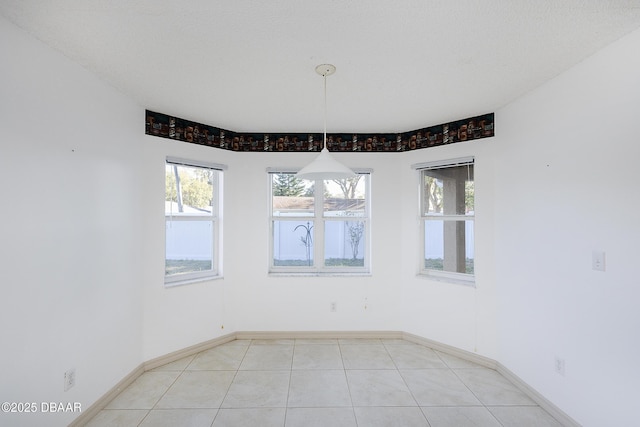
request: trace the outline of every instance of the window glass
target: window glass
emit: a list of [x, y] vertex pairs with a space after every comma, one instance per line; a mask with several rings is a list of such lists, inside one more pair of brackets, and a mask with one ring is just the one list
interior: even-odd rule
[[165, 274], [169, 275], [205, 271], [211, 271], [213, 268], [213, 242], [212, 221], [166, 221], [166, 269]]
[[165, 214], [180, 215], [193, 215], [212, 214], [212, 206], [215, 195], [214, 192], [214, 175], [217, 171], [205, 168], [181, 165], [167, 163], [165, 170], [166, 182]]
[[474, 192], [473, 175], [473, 165], [466, 165], [455, 167], [426, 170], [422, 171], [422, 199], [423, 215], [473, 215]]
[[324, 210], [324, 216], [328, 217], [345, 216], [364, 216], [366, 211], [365, 188], [365, 180], [362, 174], [351, 178], [324, 181], [325, 195], [323, 208]]
[[289, 217], [314, 216], [314, 187], [313, 182], [296, 178], [294, 174], [286, 173], [280, 174], [272, 174], [271, 187], [272, 185], [272, 215]]
[[314, 235], [314, 227], [312, 221], [295, 221], [277, 220], [273, 222], [273, 265], [284, 267], [310, 267], [314, 265], [314, 253], [313, 249]]
[[369, 174], [360, 174], [353, 178], [342, 180], [298, 180], [293, 173], [271, 173], [271, 249], [270, 272], [352, 273], [356, 272], [365, 273], [369, 271], [369, 239], [368, 196]]
[[420, 201], [422, 221], [422, 255], [420, 269], [421, 273], [428, 275], [451, 278], [464, 281], [473, 281], [474, 269], [474, 217], [475, 213], [474, 164], [472, 159], [466, 163], [459, 162], [449, 166], [445, 164], [420, 170]]
[[[474, 238], [473, 221], [439, 220], [424, 221], [424, 269], [472, 274], [474, 273]], [[445, 251], [456, 251], [457, 253], [445, 253]], [[451, 244], [454, 240], [456, 244]], [[445, 242], [450, 242], [446, 245], [445, 246]]]
[[344, 267], [364, 267], [364, 260], [366, 239], [365, 230], [365, 221], [360, 221], [345, 220], [343, 221], [325, 221], [325, 265], [331, 267], [339, 266]]
[[219, 229], [220, 225], [219, 212], [220, 208], [219, 189], [222, 172], [217, 169], [172, 162], [168, 160], [165, 167], [165, 284], [170, 285], [219, 275]]

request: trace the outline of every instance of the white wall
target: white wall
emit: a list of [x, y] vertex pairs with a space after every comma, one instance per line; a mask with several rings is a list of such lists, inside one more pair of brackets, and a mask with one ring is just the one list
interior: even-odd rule
[[[640, 377], [640, 321], [638, 276], [640, 193], [638, 182], [640, 90], [640, 30], [611, 45], [567, 72], [496, 113], [495, 168], [494, 228], [499, 344], [498, 360], [585, 426], [627, 425], [636, 424], [638, 393], [636, 379]], [[593, 271], [591, 266], [593, 250], [606, 252], [606, 272]], [[555, 356], [565, 359], [566, 376], [558, 375], [554, 370]]]
[[[0, 353], [0, 402], [36, 402], [40, 413], [40, 402], [80, 402], [84, 410], [142, 362], [142, 294], [140, 286], [140, 193], [138, 167], [141, 151], [143, 110], [83, 69], [34, 39], [0, 17], [0, 55], [2, 59], [0, 86], [0, 180], [3, 184], [0, 212], [0, 258], [1, 272], [0, 323], [2, 327], [2, 349]], [[4, 414], [0, 415], [0, 424], [16, 426], [58, 426], [66, 425], [79, 414]], [[67, 392], [62, 391], [64, 371], [76, 369], [76, 386]]]

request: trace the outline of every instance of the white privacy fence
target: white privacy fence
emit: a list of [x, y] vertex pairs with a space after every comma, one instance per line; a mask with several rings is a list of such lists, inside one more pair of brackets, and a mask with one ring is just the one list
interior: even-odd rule
[[[444, 259], [444, 245], [445, 241], [444, 234], [444, 221], [427, 221], [425, 223], [425, 259]], [[466, 258], [474, 259], [474, 221], [465, 221], [465, 250]]]
[[171, 260], [211, 260], [213, 252], [213, 242], [212, 221], [199, 221], [166, 221], [166, 259]]
[[[353, 240], [352, 235], [358, 225], [364, 226], [364, 222], [356, 221], [336, 221], [328, 220], [325, 222], [324, 255], [325, 259], [353, 259], [355, 250], [356, 259], [363, 259], [366, 233], [362, 233], [359, 241]], [[312, 227], [313, 222], [297, 221], [274, 221], [273, 229], [274, 239], [273, 258], [280, 260], [305, 260], [307, 256], [307, 246], [305, 242], [307, 238], [307, 227]], [[315, 242], [316, 236], [311, 228], [311, 237]], [[313, 259], [313, 243], [310, 243], [311, 257]]]
[[[210, 259], [213, 251], [213, 237], [210, 221], [166, 221], [166, 258], [176, 260], [184, 259], [197, 260], [205, 260]], [[306, 260], [306, 247], [301, 238], [306, 238], [307, 232], [304, 227], [308, 224], [303, 221], [274, 221], [273, 231], [274, 235], [273, 255], [275, 259]], [[352, 259], [353, 255], [352, 240], [350, 227], [354, 227], [359, 221], [326, 221], [325, 258]], [[444, 240], [443, 223], [439, 221], [427, 221], [425, 227], [426, 236], [425, 243], [425, 258], [444, 258]], [[467, 258], [474, 258], [473, 221], [465, 221], [465, 252]], [[357, 259], [362, 259], [364, 255], [365, 238], [368, 233], [363, 233], [361, 238], [356, 247]], [[316, 237], [311, 229], [311, 234], [313, 241]]]

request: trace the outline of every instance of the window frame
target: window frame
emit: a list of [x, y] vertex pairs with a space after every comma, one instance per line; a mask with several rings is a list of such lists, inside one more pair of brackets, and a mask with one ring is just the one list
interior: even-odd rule
[[[165, 207], [165, 230], [164, 239], [165, 267], [164, 284], [166, 288], [215, 279], [222, 278], [222, 213], [223, 191], [223, 172], [227, 169], [226, 165], [173, 157], [166, 157], [165, 162], [165, 189], [166, 187], [166, 167], [170, 165], [209, 170], [213, 171], [212, 196], [212, 205], [211, 214], [203, 214], [193, 213], [178, 215], [167, 213]], [[211, 222], [212, 244], [211, 270], [182, 273], [166, 275], [167, 245], [167, 225], [171, 222], [188, 222], [191, 221], [204, 221]], [[166, 201], [166, 190], [165, 192], [165, 203]]]
[[[475, 287], [475, 176], [475, 159], [473, 156], [460, 158], [414, 164], [411, 167], [417, 171], [418, 191], [418, 206], [419, 238], [418, 276], [420, 277]], [[430, 269], [425, 266], [426, 224], [429, 221], [443, 221], [443, 224], [449, 221], [470, 221], [473, 223], [474, 266], [474, 273], [465, 273], [441, 270]], [[474, 185], [474, 198], [473, 215], [461, 214], [449, 214], [429, 215], [425, 208], [423, 172], [430, 170], [452, 168], [466, 165], [471, 165], [474, 169], [473, 179]]]
[[[269, 275], [300, 276], [366, 276], [371, 274], [371, 179], [372, 171], [368, 169], [358, 169], [353, 171], [358, 175], [362, 176], [365, 180], [365, 187], [364, 192], [365, 202], [363, 215], [351, 217], [364, 223], [363, 239], [364, 237], [363, 251], [364, 265], [360, 267], [346, 266], [325, 266], [325, 241], [326, 223], [331, 222], [344, 222], [346, 217], [338, 216], [326, 216], [324, 210], [325, 193], [323, 180], [314, 180], [314, 202], [312, 215], [288, 216], [284, 217], [272, 215], [274, 211], [273, 202], [273, 175], [284, 174], [295, 174], [298, 170], [286, 168], [268, 168], [268, 188], [269, 200], [268, 204], [269, 212], [269, 252], [268, 271]], [[274, 266], [274, 242], [275, 222], [284, 220], [289, 221], [310, 222], [313, 226], [313, 266]]]

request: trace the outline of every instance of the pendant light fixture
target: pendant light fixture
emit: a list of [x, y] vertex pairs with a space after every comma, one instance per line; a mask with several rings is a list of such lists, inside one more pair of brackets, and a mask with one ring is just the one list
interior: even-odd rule
[[323, 77], [324, 83], [324, 124], [323, 147], [320, 153], [315, 160], [299, 171], [296, 175], [297, 178], [311, 180], [318, 180], [343, 179], [352, 177], [356, 174], [350, 169], [333, 158], [327, 148], [326, 124], [327, 120], [327, 101], [326, 80], [327, 76], [334, 74], [336, 70], [336, 66], [329, 64], [321, 64], [316, 67], [316, 72]]

